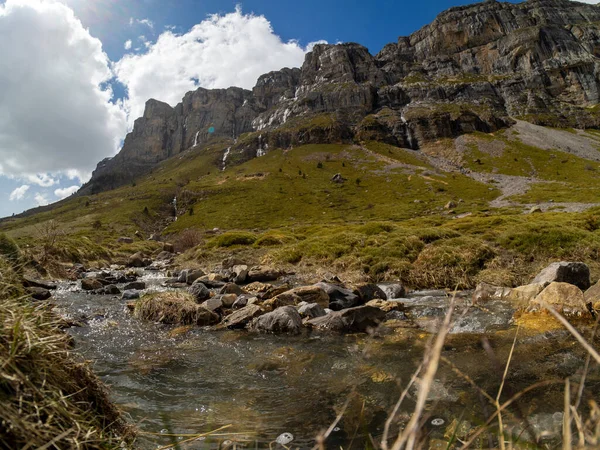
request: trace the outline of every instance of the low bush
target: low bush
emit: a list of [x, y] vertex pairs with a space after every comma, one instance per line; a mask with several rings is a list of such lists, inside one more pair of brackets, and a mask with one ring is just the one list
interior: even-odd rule
[[210, 246], [215, 247], [223, 247], [244, 246], [248, 246], [254, 244], [258, 238], [254, 234], [245, 232], [227, 232], [212, 239], [209, 243]]

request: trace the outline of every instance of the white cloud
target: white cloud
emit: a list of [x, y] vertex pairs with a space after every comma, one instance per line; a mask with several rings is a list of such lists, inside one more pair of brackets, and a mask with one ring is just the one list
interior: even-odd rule
[[56, 184], [56, 180], [49, 175], [45, 173], [42, 173], [34, 175], [28, 175], [24, 177], [31, 183], [36, 184], [42, 187], [50, 187]]
[[0, 159], [2, 163], [2, 174], [25, 179], [42, 186], [53, 185], [52, 176], [70, 171], [83, 175], [89, 173], [102, 158], [115, 153], [126, 128], [125, 114], [118, 106], [111, 103], [112, 91], [100, 87], [112, 77], [108, 59], [99, 40], [92, 37], [68, 7], [58, 2], [39, 0], [7, 0], [0, 8], [0, 88], [3, 97], [0, 103]]
[[154, 29], [154, 22], [148, 19], [135, 19], [131, 16], [129, 20], [129, 25], [132, 26], [135, 24], [139, 24], [144, 25], [150, 28], [150, 29]]
[[124, 44], [124, 49], [126, 50], [130, 50], [132, 47], [132, 40], [127, 40]]
[[44, 206], [49, 204], [49, 201], [46, 195], [47, 194], [37, 193], [35, 194], [34, 199], [35, 202], [37, 206]]
[[75, 185], [69, 187], [60, 189], [60, 188], [55, 190], [54, 192], [55, 196], [59, 198], [59, 199], [63, 199], [73, 194], [79, 190], [80, 186]]
[[27, 191], [29, 190], [30, 186], [28, 185], [23, 185], [11, 191], [9, 198], [10, 201], [17, 201], [23, 199]]
[[267, 72], [285, 67], [298, 67], [303, 63], [306, 50], [295, 41], [283, 42], [274, 32], [269, 21], [265, 17], [245, 14], [238, 8], [235, 12], [224, 15], [213, 15], [194, 27], [187, 33], [180, 35], [167, 31], [163, 32], [144, 54], [128, 54], [115, 64], [117, 79], [127, 87], [129, 98], [125, 103], [129, 116], [129, 123], [143, 114], [144, 104], [150, 97], [174, 105], [179, 102], [185, 93], [201, 86], [207, 88], [226, 88], [232, 86], [247, 88], [253, 87], [258, 77]]

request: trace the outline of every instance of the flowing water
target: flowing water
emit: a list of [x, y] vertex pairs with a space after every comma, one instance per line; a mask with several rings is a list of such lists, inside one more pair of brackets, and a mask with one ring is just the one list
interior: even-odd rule
[[[377, 439], [381, 436], [386, 417], [419, 364], [427, 341], [448, 308], [450, 298], [440, 291], [416, 293], [403, 300], [419, 328], [403, 328], [404, 322], [398, 322], [399, 328], [385, 328], [372, 335], [340, 335], [308, 331], [300, 336], [261, 335], [239, 331], [214, 331], [199, 328], [185, 329], [134, 320], [120, 297], [91, 295], [78, 291], [76, 284], [62, 283], [54, 298], [60, 313], [74, 319], [85, 317], [86, 326], [69, 329], [75, 339], [77, 351], [90, 361], [95, 371], [111, 388], [112, 395], [142, 431], [137, 443], [144, 449], [185, 441], [183, 434], [198, 434], [230, 426], [215, 435], [198, 439], [180, 448], [269, 447], [283, 433], [292, 433], [292, 447], [311, 448], [317, 434], [329, 426], [348, 400], [348, 410], [326, 443], [329, 448], [363, 448], [369, 435]], [[486, 303], [485, 308], [470, 308], [462, 315], [467, 298], [459, 298], [456, 321], [442, 355], [485, 390], [495, 395], [515, 332], [510, 305], [498, 301]], [[571, 376], [581, 368], [584, 355], [565, 332], [558, 330], [540, 335], [523, 333], [516, 348], [506, 389], [509, 395], [542, 379]], [[448, 364], [442, 364], [432, 388], [427, 408], [427, 419], [423, 431], [432, 437], [443, 438], [449, 424], [457, 417], [463, 417], [462, 423], [472, 427], [492, 410], [462, 376], [458, 376]], [[532, 428], [560, 430], [562, 403], [561, 385], [556, 385], [533, 393], [527, 398], [526, 413], [534, 422]], [[144, 273], [149, 290], [161, 290], [164, 279], [159, 274]], [[406, 421], [415, 403], [414, 388], [401, 408], [400, 421]]]

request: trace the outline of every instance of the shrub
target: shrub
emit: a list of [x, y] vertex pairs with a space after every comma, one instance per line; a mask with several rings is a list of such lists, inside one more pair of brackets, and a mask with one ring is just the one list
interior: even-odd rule
[[223, 234], [212, 239], [209, 243], [210, 246], [219, 247], [230, 247], [238, 245], [245, 246], [251, 245], [255, 243], [257, 239], [255, 235], [251, 233], [243, 232], [228, 232]]
[[495, 257], [495, 252], [483, 242], [473, 238], [457, 238], [431, 244], [422, 251], [415, 262], [409, 276], [411, 285], [418, 288], [451, 288], [466, 289], [474, 287], [476, 281], [475, 276], [485, 267], [485, 263]]
[[20, 259], [21, 253], [19, 248], [14, 240], [13, 240], [4, 233], [0, 233], [0, 255], [3, 256], [12, 263], [16, 263]]
[[173, 244], [176, 252], [183, 252], [187, 250], [195, 247], [199, 245], [202, 241], [202, 235], [200, 231], [196, 229], [186, 229], [178, 234], [173, 240]]
[[0, 376], [0, 396], [2, 403], [0, 410], [0, 435], [3, 448], [74, 448], [101, 449], [127, 447], [132, 435], [132, 430], [123, 420], [117, 407], [111, 402], [104, 386], [88, 367], [75, 361], [71, 355], [71, 338], [60, 329], [62, 322], [49, 308], [31, 305], [24, 301], [10, 298], [5, 291], [1, 291], [0, 299], [0, 358], [3, 367]]

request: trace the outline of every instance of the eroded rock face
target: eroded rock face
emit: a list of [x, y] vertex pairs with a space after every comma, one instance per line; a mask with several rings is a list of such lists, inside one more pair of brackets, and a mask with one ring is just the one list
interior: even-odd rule
[[[208, 90], [201, 88], [186, 94], [181, 103], [173, 107], [155, 100], [148, 100], [143, 116], [136, 121], [119, 154], [99, 164], [90, 182], [81, 191], [86, 194], [102, 191], [130, 182], [133, 177], [148, 172], [158, 162], [209, 142], [213, 137], [231, 139], [229, 158], [242, 161], [261, 155], [275, 147], [285, 148], [312, 143], [350, 142], [354, 140], [377, 139], [407, 148], [418, 149], [426, 142], [476, 131], [491, 132], [511, 124], [510, 116], [517, 116], [538, 124], [580, 127], [600, 126], [600, 115], [588, 107], [600, 103], [600, 9], [595, 6], [564, 0], [532, 0], [516, 4], [490, 1], [448, 10], [422, 29], [387, 46], [377, 55], [371, 55], [365, 47], [353, 43], [316, 45], [307, 55], [301, 68], [287, 68], [261, 76], [252, 91], [238, 88]], [[243, 133], [251, 133], [235, 142]]]

